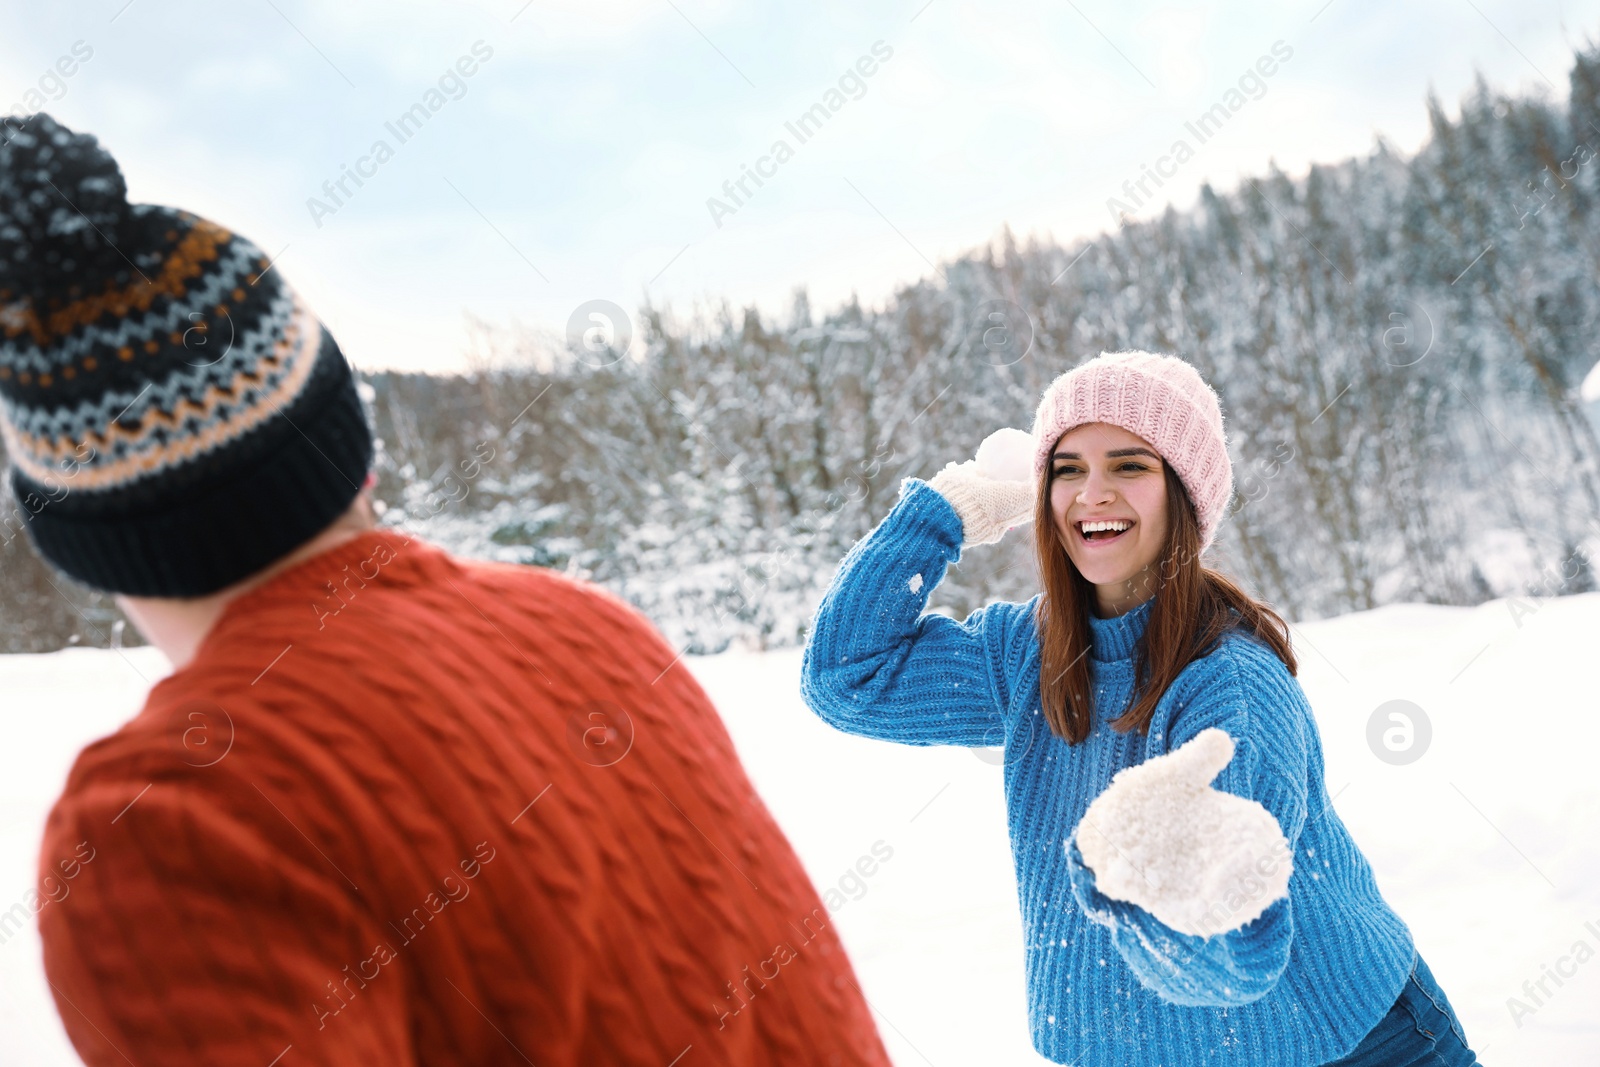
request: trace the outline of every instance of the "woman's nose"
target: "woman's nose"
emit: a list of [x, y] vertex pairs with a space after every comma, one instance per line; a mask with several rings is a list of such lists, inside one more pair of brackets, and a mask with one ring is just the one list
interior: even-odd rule
[[1085, 482], [1078, 495], [1079, 502], [1087, 506], [1104, 502], [1110, 498], [1112, 494], [1109, 484], [1101, 475], [1091, 472], [1086, 478]]

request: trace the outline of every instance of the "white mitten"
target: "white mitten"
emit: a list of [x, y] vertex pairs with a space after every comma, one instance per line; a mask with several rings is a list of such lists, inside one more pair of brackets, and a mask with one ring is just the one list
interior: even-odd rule
[[1257, 918], [1275, 900], [1286, 895], [1293, 864], [1289, 846], [1275, 818], [1260, 802], [1211, 789], [1209, 784], [1234, 756], [1234, 740], [1221, 728], [1208, 728], [1174, 751], [1118, 772], [1108, 787], [1091, 804], [1074, 833], [1085, 864], [1094, 871], [1097, 888], [1108, 897], [1139, 905], [1172, 929], [1207, 938], [1236, 929]]
[[980, 446], [974, 460], [948, 464], [928, 481], [929, 486], [946, 498], [963, 520], [963, 546], [998, 542], [1010, 528], [1030, 522], [1033, 517], [1035, 490], [1032, 480], [1033, 439], [1030, 433], [1005, 427], [988, 436]]

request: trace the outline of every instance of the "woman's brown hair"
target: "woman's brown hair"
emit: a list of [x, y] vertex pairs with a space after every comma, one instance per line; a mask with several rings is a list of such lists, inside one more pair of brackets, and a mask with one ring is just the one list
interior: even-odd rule
[[[1200, 527], [1191, 501], [1172, 465], [1164, 463], [1169, 530], [1162, 554], [1156, 564], [1154, 604], [1135, 654], [1135, 695], [1126, 711], [1109, 724], [1117, 730], [1146, 732], [1160, 697], [1191, 662], [1209, 653], [1224, 633], [1237, 626], [1261, 638], [1295, 675], [1297, 666], [1284, 619], [1269, 606], [1253, 598], [1228, 577], [1200, 562]], [[1091, 646], [1089, 616], [1094, 600], [1094, 588], [1072, 562], [1058, 536], [1049, 498], [1055, 463], [1047, 463], [1037, 500], [1034, 525], [1035, 546], [1043, 587], [1035, 617], [1041, 645], [1040, 699], [1043, 712], [1053, 732], [1074, 745], [1088, 738], [1093, 725], [1089, 654]]]

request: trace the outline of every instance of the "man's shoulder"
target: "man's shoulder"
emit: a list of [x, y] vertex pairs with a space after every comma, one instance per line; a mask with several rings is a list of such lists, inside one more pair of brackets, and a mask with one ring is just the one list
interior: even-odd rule
[[532, 564], [507, 562], [456, 555], [441, 547], [440, 551], [456, 566], [485, 580], [503, 584], [510, 587], [544, 591], [556, 596], [569, 597], [575, 600], [597, 599], [611, 605], [636, 611], [632, 604], [605, 587], [587, 578], [561, 570]]
[[614, 627], [633, 635], [646, 634], [653, 638], [659, 636], [654, 624], [638, 607], [616, 592], [588, 578], [560, 570], [534, 565], [486, 560], [450, 555], [452, 562], [475, 579], [475, 584], [524, 604], [538, 604], [550, 610], [552, 624], [587, 622], [591, 626], [597, 625]]
[[303, 564], [295, 573], [280, 577], [270, 590], [246, 594], [227, 609], [197, 654], [195, 663], [213, 671], [227, 665], [230, 682], [241, 670], [251, 674], [249, 681], [310, 651], [326, 650], [347, 658], [363, 647], [375, 653], [417, 634], [445, 637], [453, 627], [473, 627], [510, 609], [518, 624], [533, 627], [602, 622], [631, 629], [651, 626], [639, 610], [620, 596], [587, 579], [545, 567], [466, 557], [439, 543], [386, 529], [358, 543]]
[[139, 713], [116, 730], [89, 743], [76, 755], [47, 821], [46, 840], [77, 834], [80, 827], [93, 826], [109, 833], [150, 795], [176, 789], [197, 804], [216, 806], [238, 784], [231, 774], [217, 767], [232, 750], [235, 738], [235, 719], [218, 700], [200, 697], [169, 678], [157, 683]]
[[[605, 587], [585, 577], [565, 571], [535, 564], [487, 559], [464, 555], [440, 543], [414, 536], [407, 544], [422, 548], [427, 562], [413, 573], [417, 584], [446, 588], [456, 574], [464, 575], [475, 584], [504, 590], [510, 593], [538, 593], [575, 604], [594, 604], [622, 610], [637, 618], [643, 616], [634, 605]], [[406, 588], [402, 586], [394, 591], [402, 594]]]

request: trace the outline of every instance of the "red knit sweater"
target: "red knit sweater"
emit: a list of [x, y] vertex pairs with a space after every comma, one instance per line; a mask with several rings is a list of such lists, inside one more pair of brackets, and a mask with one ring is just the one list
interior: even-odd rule
[[889, 1062], [827, 911], [746, 775], [713, 705], [668, 644], [633, 607], [595, 586], [545, 569], [464, 561], [395, 530], [372, 530], [287, 570], [230, 603], [190, 664], [156, 684], [135, 720], [81, 752], [47, 826], [40, 869], [72, 890], [39, 912], [46, 971], [70, 1039], [91, 1067], [374, 1065], [650, 1065], [885, 1065]]

